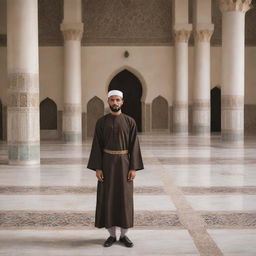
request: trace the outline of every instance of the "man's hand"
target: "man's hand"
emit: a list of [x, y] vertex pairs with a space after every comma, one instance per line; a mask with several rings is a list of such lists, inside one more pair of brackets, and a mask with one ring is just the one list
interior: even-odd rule
[[129, 170], [128, 175], [128, 181], [133, 181], [135, 178], [136, 174], [136, 170]]
[[104, 179], [103, 172], [102, 170], [98, 170], [97, 168], [96, 173], [96, 175], [97, 179], [101, 182], [103, 182]]

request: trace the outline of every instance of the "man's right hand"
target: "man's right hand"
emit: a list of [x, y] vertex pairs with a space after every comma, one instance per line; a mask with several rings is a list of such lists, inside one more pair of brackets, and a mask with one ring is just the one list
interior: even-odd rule
[[104, 179], [103, 172], [102, 170], [98, 170], [97, 168], [96, 173], [96, 175], [97, 179], [101, 182], [103, 182]]

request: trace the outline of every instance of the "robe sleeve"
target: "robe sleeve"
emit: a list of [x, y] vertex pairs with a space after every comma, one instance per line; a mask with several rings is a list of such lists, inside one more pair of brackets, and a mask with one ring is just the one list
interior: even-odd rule
[[140, 146], [137, 134], [137, 129], [135, 121], [133, 121], [131, 126], [130, 137], [129, 153], [130, 159], [129, 169], [132, 170], [139, 170], [144, 169], [141, 153]]
[[103, 131], [102, 126], [100, 120], [98, 120], [96, 124], [94, 135], [93, 139], [92, 146], [89, 158], [87, 168], [92, 170], [96, 171], [96, 169], [102, 170], [102, 164], [103, 146]]

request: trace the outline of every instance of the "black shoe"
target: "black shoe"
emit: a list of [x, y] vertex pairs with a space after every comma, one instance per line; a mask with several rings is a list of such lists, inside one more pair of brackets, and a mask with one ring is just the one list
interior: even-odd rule
[[108, 238], [104, 243], [104, 247], [108, 247], [112, 246], [113, 243], [116, 242], [116, 237], [109, 236]]
[[125, 245], [127, 247], [133, 247], [133, 244], [127, 236], [123, 236], [125, 237], [120, 237], [119, 241]]

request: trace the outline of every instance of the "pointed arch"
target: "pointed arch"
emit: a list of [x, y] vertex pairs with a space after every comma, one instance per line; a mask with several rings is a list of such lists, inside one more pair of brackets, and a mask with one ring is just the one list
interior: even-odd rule
[[113, 89], [121, 90], [124, 94], [124, 103], [122, 107], [122, 112], [130, 116], [135, 120], [137, 125], [138, 131], [142, 131], [142, 108], [141, 99], [143, 92], [142, 85], [138, 77], [127, 69], [125, 69], [120, 72], [114, 76], [109, 85], [108, 90], [115, 90]]
[[142, 75], [140, 71], [135, 68], [132, 67], [128, 65], [123, 65], [112, 72], [109, 76], [106, 82], [105, 89], [106, 93], [108, 92], [109, 86], [110, 83], [115, 76], [125, 70], [126, 70], [130, 72], [138, 78], [141, 84], [142, 88], [142, 92], [141, 101], [144, 103], [147, 95], [147, 89], [146, 82], [143, 75]]
[[168, 101], [163, 97], [160, 94], [159, 96], [155, 98], [152, 102], [152, 129], [168, 129], [169, 118], [169, 113], [168, 109], [169, 109], [168, 105]]
[[47, 98], [43, 100], [40, 104], [40, 129], [43, 130], [57, 130], [57, 106], [55, 102], [51, 99], [48, 96]]
[[87, 135], [88, 137], [92, 137], [93, 136], [96, 123], [99, 118], [104, 115], [104, 103], [99, 97], [95, 96], [92, 99], [91, 98], [87, 104]]

